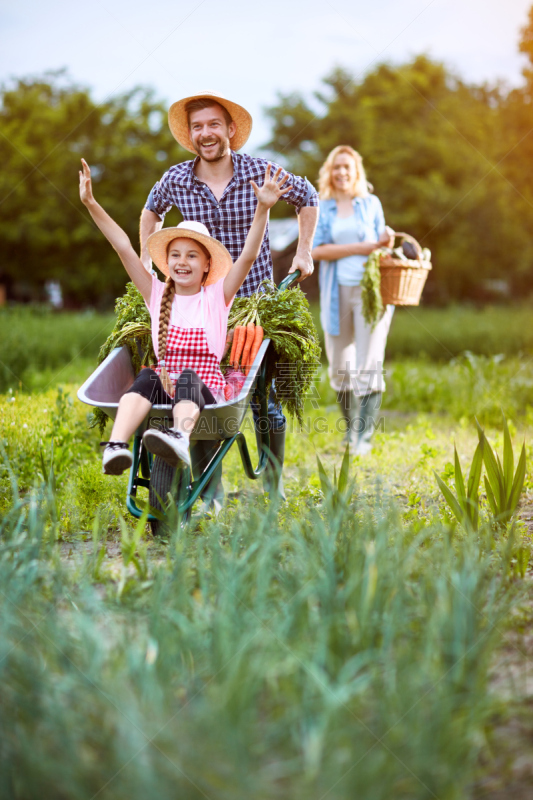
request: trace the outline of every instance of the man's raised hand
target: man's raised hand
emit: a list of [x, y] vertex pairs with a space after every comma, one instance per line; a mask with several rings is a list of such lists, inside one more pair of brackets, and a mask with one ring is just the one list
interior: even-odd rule
[[294, 188], [290, 185], [285, 187], [284, 186], [290, 175], [286, 174], [280, 181], [279, 179], [283, 169], [279, 166], [273, 176], [271, 176], [271, 164], [268, 163], [265, 173], [265, 177], [263, 185], [260, 188], [253, 180], [249, 181], [252, 186], [259, 203], [268, 208], [274, 206], [278, 199]]
[[82, 169], [79, 173], [79, 189], [81, 201], [86, 205], [94, 201], [92, 190], [92, 186], [90, 168], [86, 162], [82, 157], [81, 161], [82, 165]]

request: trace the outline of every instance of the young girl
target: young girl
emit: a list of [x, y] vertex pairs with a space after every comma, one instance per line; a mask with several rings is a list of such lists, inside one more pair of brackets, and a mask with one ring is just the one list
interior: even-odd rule
[[233, 300], [259, 253], [271, 207], [293, 187], [284, 186], [288, 176], [280, 179], [281, 167], [271, 177], [271, 165], [267, 166], [263, 187], [250, 180], [258, 202], [254, 218], [241, 255], [234, 264], [225, 246], [210, 236], [204, 225], [197, 222], [183, 222], [175, 228], [164, 228], [149, 237], [148, 247], [151, 258], [166, 277], [165, 284], [147, 272], [125, 233], [93, 198], [90, 170], [83, 158], [80, 174], [80, 197], [97, 225], [117, 252], [128, 274], [144, 298], [151, 315], [153, 345], [158, 361], [156, 369], [143, 369], [130, 388], [121, 398], [109, 442], [104, 442], [103, 467], [106, 474], [120, 474], [133, 463], [127, 442], [146, 416], [153, 404], [172, 404], [173, 428], [162, 430], [148, 429], [142, 438], [146, 448], [175, 467], [182, 461], [190, 466], [189, 437], [204, 405], [224, 401], [224, 378], [220, 368], [226, 337], [228, 316]]

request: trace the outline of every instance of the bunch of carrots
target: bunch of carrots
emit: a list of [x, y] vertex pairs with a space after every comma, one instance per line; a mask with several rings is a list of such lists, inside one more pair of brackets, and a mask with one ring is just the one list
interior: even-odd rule
[[241, 366], [245, 375], [247, 375], [254, 361], [263, 340], [264, 333], [262, 327], [251, 322], [246, 325], [237, 325], [234, 330], [230, 359], [229, 363], [236, 370]]

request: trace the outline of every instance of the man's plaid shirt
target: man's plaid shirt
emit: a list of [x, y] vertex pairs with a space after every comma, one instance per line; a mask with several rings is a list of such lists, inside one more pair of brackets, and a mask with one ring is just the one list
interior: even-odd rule
[[[268, 161], [232, 151], [234, 173], [220, 200], [216, 199], [207, 185], [198, 180], [194, 172], [194, 167], [199, 159], [184, 162], [170, 168], [153, 188], [145, 206], [162, 218], [175, 205], [186, 220], [194, 220], [204, 224], [212, 236], [223, 243], [235, 262], [241, 253], [255, 213], [257, 202], [250, 180], [262, 185]], [[237, 296], [248, 296], [256, 291], [263, 280], [272, 277], [272, 261], [269, 243], [268, 224], [260, 252]], [[318, 194], [308, 180], [283, 171], [282, 175], [289, 174], [289, 179], [286, 184], [294, 187], [282, 198], [299, 210], [305, 206], [318, 206]]]

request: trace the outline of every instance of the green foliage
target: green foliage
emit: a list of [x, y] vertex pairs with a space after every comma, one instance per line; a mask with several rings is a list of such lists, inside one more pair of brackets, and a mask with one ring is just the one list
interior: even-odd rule
[[453, 359], [447, 364], [438, 365], [430, 361], [411, 359], [385, 362], [387, 389], [383, 397], [383, 407], [390, 410], [446, 414], [458, 421], [472, 421], [473, 410], [478, 409], [478, 415], [483, 424], [499, 427], [501, 423], [501, 408], [511, 418], [523, 417], [533, 405], [533, 364], [526, 359], [476, 356], [470, 352], [461, 357]]
[[[530, 8], [526, 25], [522, 28], [519, 46], [520, 51], [527, 55], [529, 62], [523, 73], [525, 80], [524, 84], [511, 91], [504, 100], [501, 108], [502, 126], [501, 141], [506, 150], [505, 157], [498, 167], [515, 191], [514, 196], [510, 198], [510, 210], [515, 216], [517, 225], [525, 231], [529, 231], [531, 224], [531, 211], [533, 200], [533, 185], [531, 179], [531, 165], [533, 161], [533, 143], [529, 135], [533, 122], [533, 108], [532, 104], [533, 92], [532, 50], [533, 34], [533, 14]], [[530, 236], [523, 243], [521, 232], [516, 231], [522, 244], [515, 263], [516, 277], [514, 282], [519, 293], [529, 293], [531, 289], [531, 264], [533, 257], [533, 243]]]
[[381, 294], [381, 286], [380, 263], [381, 251], [377, 250], [370, 254], [365, 265], [365, 269], [361, 283], [361, 294], [363, 313], [366, 323], [374, 327], [383, 312], [383, 306]]
[[340, 504], [346, 504], [352, 494], [354, 485], [349, 476], [350, 456], [350, 448], [347, 444], [344, 454], [341, 466], [339, 471], [338, 480], [335, 466], [333, 472], [333, 481], [329, 478], [321, 460], [318, 455], [316, 455], [318, 471], [322, 492], [327, 499], [335, 510]]
[[80, 304], [110, 305], [125, 285], [126, 277], [123, 266], [80, 202], [78, 192], [78, 172], [82, 155], [91, 166], [96, 195], [110, 214], [128, 233], [132, 242], [137, 242], [139, 217], [149, 191], [169, 165], [188, 157], [174, 140], [168, 128], [166, 104], [155, 99], [152, 90], [138, 88], [100, 103], [95, 102], [87, 89], [72, 82], [64, 72], [56, 72], [33, 78], [20, 78], [3, 85], [0, 90], [0, 157], [3, 164], [10, 164], [0, 175], [0, 197], [10, 200], [4, 203], [0, 223], [0, 279], [19, 291], [38, 291], [49, 278], [59, 280], [67, 300]]
[[402, 357], [425, 357], [434, 361], [448, 362], [454, 357], [462, 357], [465, 352], [472, 354], [473, 358], [505, 355], [513, 358], [522, 353], [533, 353], [533, 327], [530, 323], [531, 313], [530, 304], [478, 308], [468, 305], [457, 305], [439, 309], [422, 307], [396, 308], [386, 348], [387, 359]]
[[[85, 408], [72, 400], [75, 387], [36, 396], [19, 393], [0, 397], [1, 430], [14, 462], [2, 464], [0, 532], [0, 795], [86, 798], [100, 792], [136, 800], [157, 793], [158, 798], [324, 797], [333, 788], [334, 797], [456, 798], [469, 791], [501, 700], [501, 676], [490, 684], [502, 632], [516, 616], [516, 590], [529, 567], [529, 544], [483, 529], [452, 538], [438, 518], [428, 474], [436, 459], [447, 458], [454, 437], [460, 451], [473, 452], [478, 435], [444, 416], [387, 415], [386, 429], [376, 435], [376, 449], [357, 469], [357, 493], [353, 492], [346, 450], [340, 471], [331, 466], [341, 458], [340, 434], [332, 433], [337, 412], [322, 408], [312, 413], [325, 423], [306, 434], [289, 430], [285, 466], [289, 501], [277, 510], [262, 498], [259, 482], [245, 482], [236, 452], [224, 464], [224, 480], [230, 499], [218, 520], [200, 520], [183, 532], [176, 518], [167, 541], [152, 541], [143, 523], [123, 518], [127, 478], [103, 476], [95, 434], [84, 429]], [[420, 385], [412, 395], [422, 405], [424, 384], [465, 379], [466, 366], [410, 363]], [[65, 443], [73, 457], [54, 493], [49, 457], [55, 427], [54, 456], [68, 430], [74, 437]], [[492, 364], [491, 381], [482, 392], [505, 390], [508, 403], [519, 403], [505, 361]], [[318, 473], [314, 453], [321, 453]], [[396, 495], [401, 511], [390, 502]]]
[[116, 322], [112, 331], [99, 350], [98, 365], [118, 346], [127, 345], [131, 354], [134, 371], [138, 372], [145, 363], [155, 363], [156, 359], [154, 353], [151, 332], [151, 320], [149, 312], [142, 296], [134, 284], [129, 282], [123, 295], [116, 300], [115, 307]]
[[[513, 357], [533, 353], [533, 327], [530, 323], [531, 307], [528, 303], [497, 306], [450, 305], [444, 308], [418, 307], [396, 307], [386, 345], [386, 362], [396, 359], [422, 359], [437, 362], [448, 362], [455, 357], [463, 357], [466, 352], [477, 358], [478, 356]], [[320, 324], [319, 303], [311, 303], [311, 312], [323, 343], [323, 334]]]
[[[468, 307], [397, 309], [389, 336], [385, 363], [387, 390], [383, 397], [385, 409], [406, 412], [449, 413], [454, 419], [471, 418], [473, 409], [477, 409], [482, 424], [500, 426], [502, 406], [508, 418], [522, 418], [533, 405], [533, 368], [529, 359], [519, 358], [518, 353], [533, 349], [533, 339], [529, 307], [519, 306], [512, 308], [487, 308], [480, 310]], [[48, 386], [71, 380], [79, 386], [93, 369], [102, 340], [117, 321], [116, 317], [91, 313], [51, 312], [40, 309], [15, 307], [0, 310], [0, 337], [6, 344], [2, 359], [6, 383], [0, 388], [19, 387], [25, 391], [39, 389], [48, 391]], [[324, 376], [314, 385], [327, 405], [336, 403]], [[133, 319], [147, 320], [145, 304], [137, 299], [133, 304]], [[48, 419], [37, 414], [37, 402], [31, 411], [32, 419], [40, 419], [47, 428]], [[17, 370], [19, 352], [25, 369], [15, 377], [7, 369]], [[313, 306], [311, 312], [318, 327], [318, 306]], [[55, 399], [45, 405], [53, 407]], [[462, 353], [465, 346], [470, 352]]]
[[[476, 85], [467, 83], [442, 64], [420, 54], [402, 65], [380, 64], [361, 78], [340, 67], [325, 77], [317, 97], [321, 110], [297, 93], [280, 94], [277, 104], [267, 111], [272, 121], [272, 135], [266, 147], [287, 161], [292, 169], [316, 182], [320, 165], [332, 147], [344, 142], [354, 145], [363, 155], [368, 175], [383, 203], [388, 221], [396, 229], [408, 231], [433, 250], [435, 267], [428, 280], [427, 297], [433, 287], [443, 298], [479, 295], [481, 280], [490, 279], [510, 280], [516, 297], [531, 291], [533, 186], [527, 165], [533, 163], [533, 138], [529, 135], [533, 122], [533, 70], [524, 70], [525, 85], [509, 91], [501, 85]], [[9, 167], [0, 174], [0, 196], [6, 199], [0, 224], [0, 280], [20, 295], [36, 296], [48, 279], [59, 279], [69, 303], [110, 305], [126, 281], [122, 265], [79, 202], [76, 178], [81, 154], [90, 162], [97, 196], [135, 242], [138, 217], [151, 186], [169, 166], [190, 156], [175, 143], [166, 123], [166, 105], [142, 87], [96, 104], [88, 90], [57, 71], [34, 78], [16, 78], [0, 88], [0, 157]], [[531, 14], [518, 46], [531, 60], [533, 29]], [[273, 209], [273, 215], [291, 212], [282, 202]]]
[[299, 286], [280, 291], [271, 281], [266, 281], [261, 286], [262, 290], [249, 297], [235, 299], [229, 317], [228, 326], [244, 325], [250, 322], [261, 325], [264, 330], [264, 337], [271, 339], [272, 345], [268, 353], [267, 378], [276, 380], [275, 386], [277, 397], [289, 413], [295, 416], [302, 425], [304, 402], [320, 362], [321, 351], [318, 333], [306, 298]]
[[[149, 571], [147, 559], [147, 544], [142, 542], [142, 538], [146, 524], [148, 513], [147, 510], [137, 522], [132, 533], [123, 519], [120, 519], [121, 535], [121, 547], [124, 571], [131, 564], [135, 569], [140, 580], [146, 580]], [[123, 571], [123, 578], [120, 583], [119, 590], [123, 589], [124, 585], [124, 577], [125, 573]]]
[[[453, 356], [460, 356], [450, 371], [457, 370], [468, 384], [468, 370], [473, 370], [477, 381], [481, 372], [489, 373], [500, 368], [495, 361], [478, 357], [502, 354], [515, 357], [521, 352], [533, 352], [533, 328], [530, 324], [530, 306], [488, 307], [481, 309], [466, 306], [452, 306], [445, 309], [415, 308], [397, 308], [388, 338], [386, 356], [389, 370], [392, 359], [423, 356], [431, 360], [448, 362]], [[43, 307], [12, 306], [0, 309], [0, 336], [3, 346], [0, 368], [0, 391], [20, 388], [25, 391], [36, 389], [44, 390], [60, 380], [65, 383], [79, 378], [80, 384], [92, 370], [102, 339], [108, 335], [114, 325], [120, 330], [116, 315], [91, 312], [53, 312]], [[124, 324], [137, 320], [146, 325], [150, 323], [143, 299], [128, 284], [125, 294], [116, 301], [118, 316], [124, 315]], [[509, 366], [509, 377], [515, 374], [519, 381], [524, 372], [529, 375], [527, 361], [520, 366], [513, 359], [500, 362]], [[419, 361], [417, 369], [424, 373], [420, 380], [426, 380], [430, 389], [435, 383], [431, 375], [431, 366]], [[310, 308], [318, 335], [322, 337], [317, 303]], [[110, 352], [116, 340], [113, 335], [102, 353]], [[521, 394], [519, 401], [523, 408], [529, 399]], [[139, 357], [136, 348], [131, 350], [134, 358]], [[147, 336], [142, 349], [150, 340]], [[421, 395], [417, 402], [424, 402]]]
[[[50, 474], [54, 475], [55, 483], [61, 487], [69, 480], [72, 470], [91, 459], [93, 452], [93, 446], [84, 422], [77, 417], [72, 394], [59, 386], [55, 392], [51, 390], [45, 398], [33, 399], [27, 404], [21, 402], [21, 396], [8, 395], [9, 414], [2, 414], [2, 448], [10, 469], [16, 474], [20, 491], [27, 491], [33, 487], [36, 481], [47, 481]], [[5, 481], [9, 472], [5, 463], [0, 463], [0, 482], [1, 490], [0, 508], [4, 508], [8, 501], [6, 494], [9, 490]]]
[[345, 69], [336, 69], [323, 80], [324, 88], [314, 94], [322, 107], [318, 112], [300, 93], [280, 94], [276, 105], [267, 110], [274, 128], [267, 148], [285, 158], [292, 169], [316, 182], [319, 168], [330, 151], [339, 144], [350, 144], [363, 155], [367, 174], [384, 206], [387, 222], [397, 230], [408, 231], [433, 252], [434, 271], [429, 275], [427, 291], [438, 290], [441, 297], [465, 297], [480, 292], [480, 278], [512, 280], [518, 297], [529, 287], [533, 248], [528, 232], [532, 224], [533, 191], [530, 175], [523, 165], [533, 163], [533, 144], [528, 134], [533, 122], [529, 91], [518, 89], [506, 94], [501, 86], [469, 85], [442, 64], [419, 54], [412, 61], [399, 65], [379, 64], [361, 78]]
[[524, 484], [526, 471], [526, 459], [525, 444], [523, 444], [515, 474], [514, 467], [514, 455], [508, 425], [504, 414], [503, 417], [503, 434], [504, 438], [503, 451], [503, 466], [498, 455], [493, 450], [486, 438], [484, 431], [476, 420], [480, 445], [483, 451], [483, 458], [486, 474], [484, 480], [487, 498], [495, 522], [500, 525], [504, 525], [511, 520], [517, 509]]
[[2, 344], [2, 354], [0, 362], [0, 392], [5, 392], [8, 388], [30, 390], [36, 382], [36, 372], [49, 371], [48, 383], [65, 380], [65, 371], [70, 369], [73, 363], [81, 358], [88, 360], [96, 357], [100, 341], [110, 330], [113, 317], [88, 311], [81, 313], [64, 312], [56, 313], [42, 307], [24, 307], [0, 308], [0, 340]]
[[0, 520], [0, 726], [0, 785], [2, 796], [66, 796], [75, 800], [105, 791], [135, 800], [157, 793], [158, 798], [244, 797], [322, 797], [333, 788], [336, 799], [382, 796], [423, 800], [429, 794], [453, 798], [469, 784], [495, 701], [486, 684], [505, 609], [503, 592], [509, 567], [504, 550], [476, 536], [450, 543], [440, 526], [417, 530], [402, 524], [393, 508], [383, 502], [372, 515], [366, 505], [332, 508], [330, 501], [293, 517], [289, 527], [270, 506], [241, 505], [237, 513], [206, 526], [201, 537], [176, 531], [162, 555], [139, 570], [133, 564], [133, 541], [124, 536], [125, 559], [119, 569], [100, 560], [99, 530], [93, 531], [92, 560], [64, 567], [57, 558], [49, 527], [53, 522], [49, 491], [41, 488], [22, 500], [15, 493], [12, 511]]
[[503, 465], [488, 441], [482, 428], [476, 420], [479, 441], [472, 461], [467, 485], [465, 485], [456, 448], [454, 448], [455, 462], [455, 477], [456, 497], [451, 491], [442, 478], [435, 472], [435, 477], [447, 503], [458, 522], [468, 531], [477, 531], [479, 526], [479, 501], [478, 492], [483, 464], [485, 468], [484, 484], [493, 522], [499, 526], [505, 526], [516, 512], [524, 484], [526, 472], [526, 459], [525, 444], [523, 445], [515, 474], [513, 448], [507, 421], [503, 413]]
[[483, 445], [480, 441], [477, 447], [471, 465], [467, 484], [465, 485], [456, 447], [454, 447], [454, 463], [456, 496], [455, 497], [443, 479], [434, 471], [435, 477], [447, 503], [458, 522], [468, 531], [477, 531], [479, 526], [479, 489], [483, 460]]
[[[156, 363], [152, 340], [150, 314], [140, 293], [133, 283], [129, 282], [123, 295], [116, 300], [115, 307], [116, 320], [114, 328], [100, 349], [98, 360], [99, 365], [118, 346], [127, 346], [131, 354], [133, 367], [135, 373], [139, 372], [142, 365]], [[108, 418], [103, 409], [95, 408], [90, 419], [90, 428], [97, 427], [102, 435], [106, 425]]]

